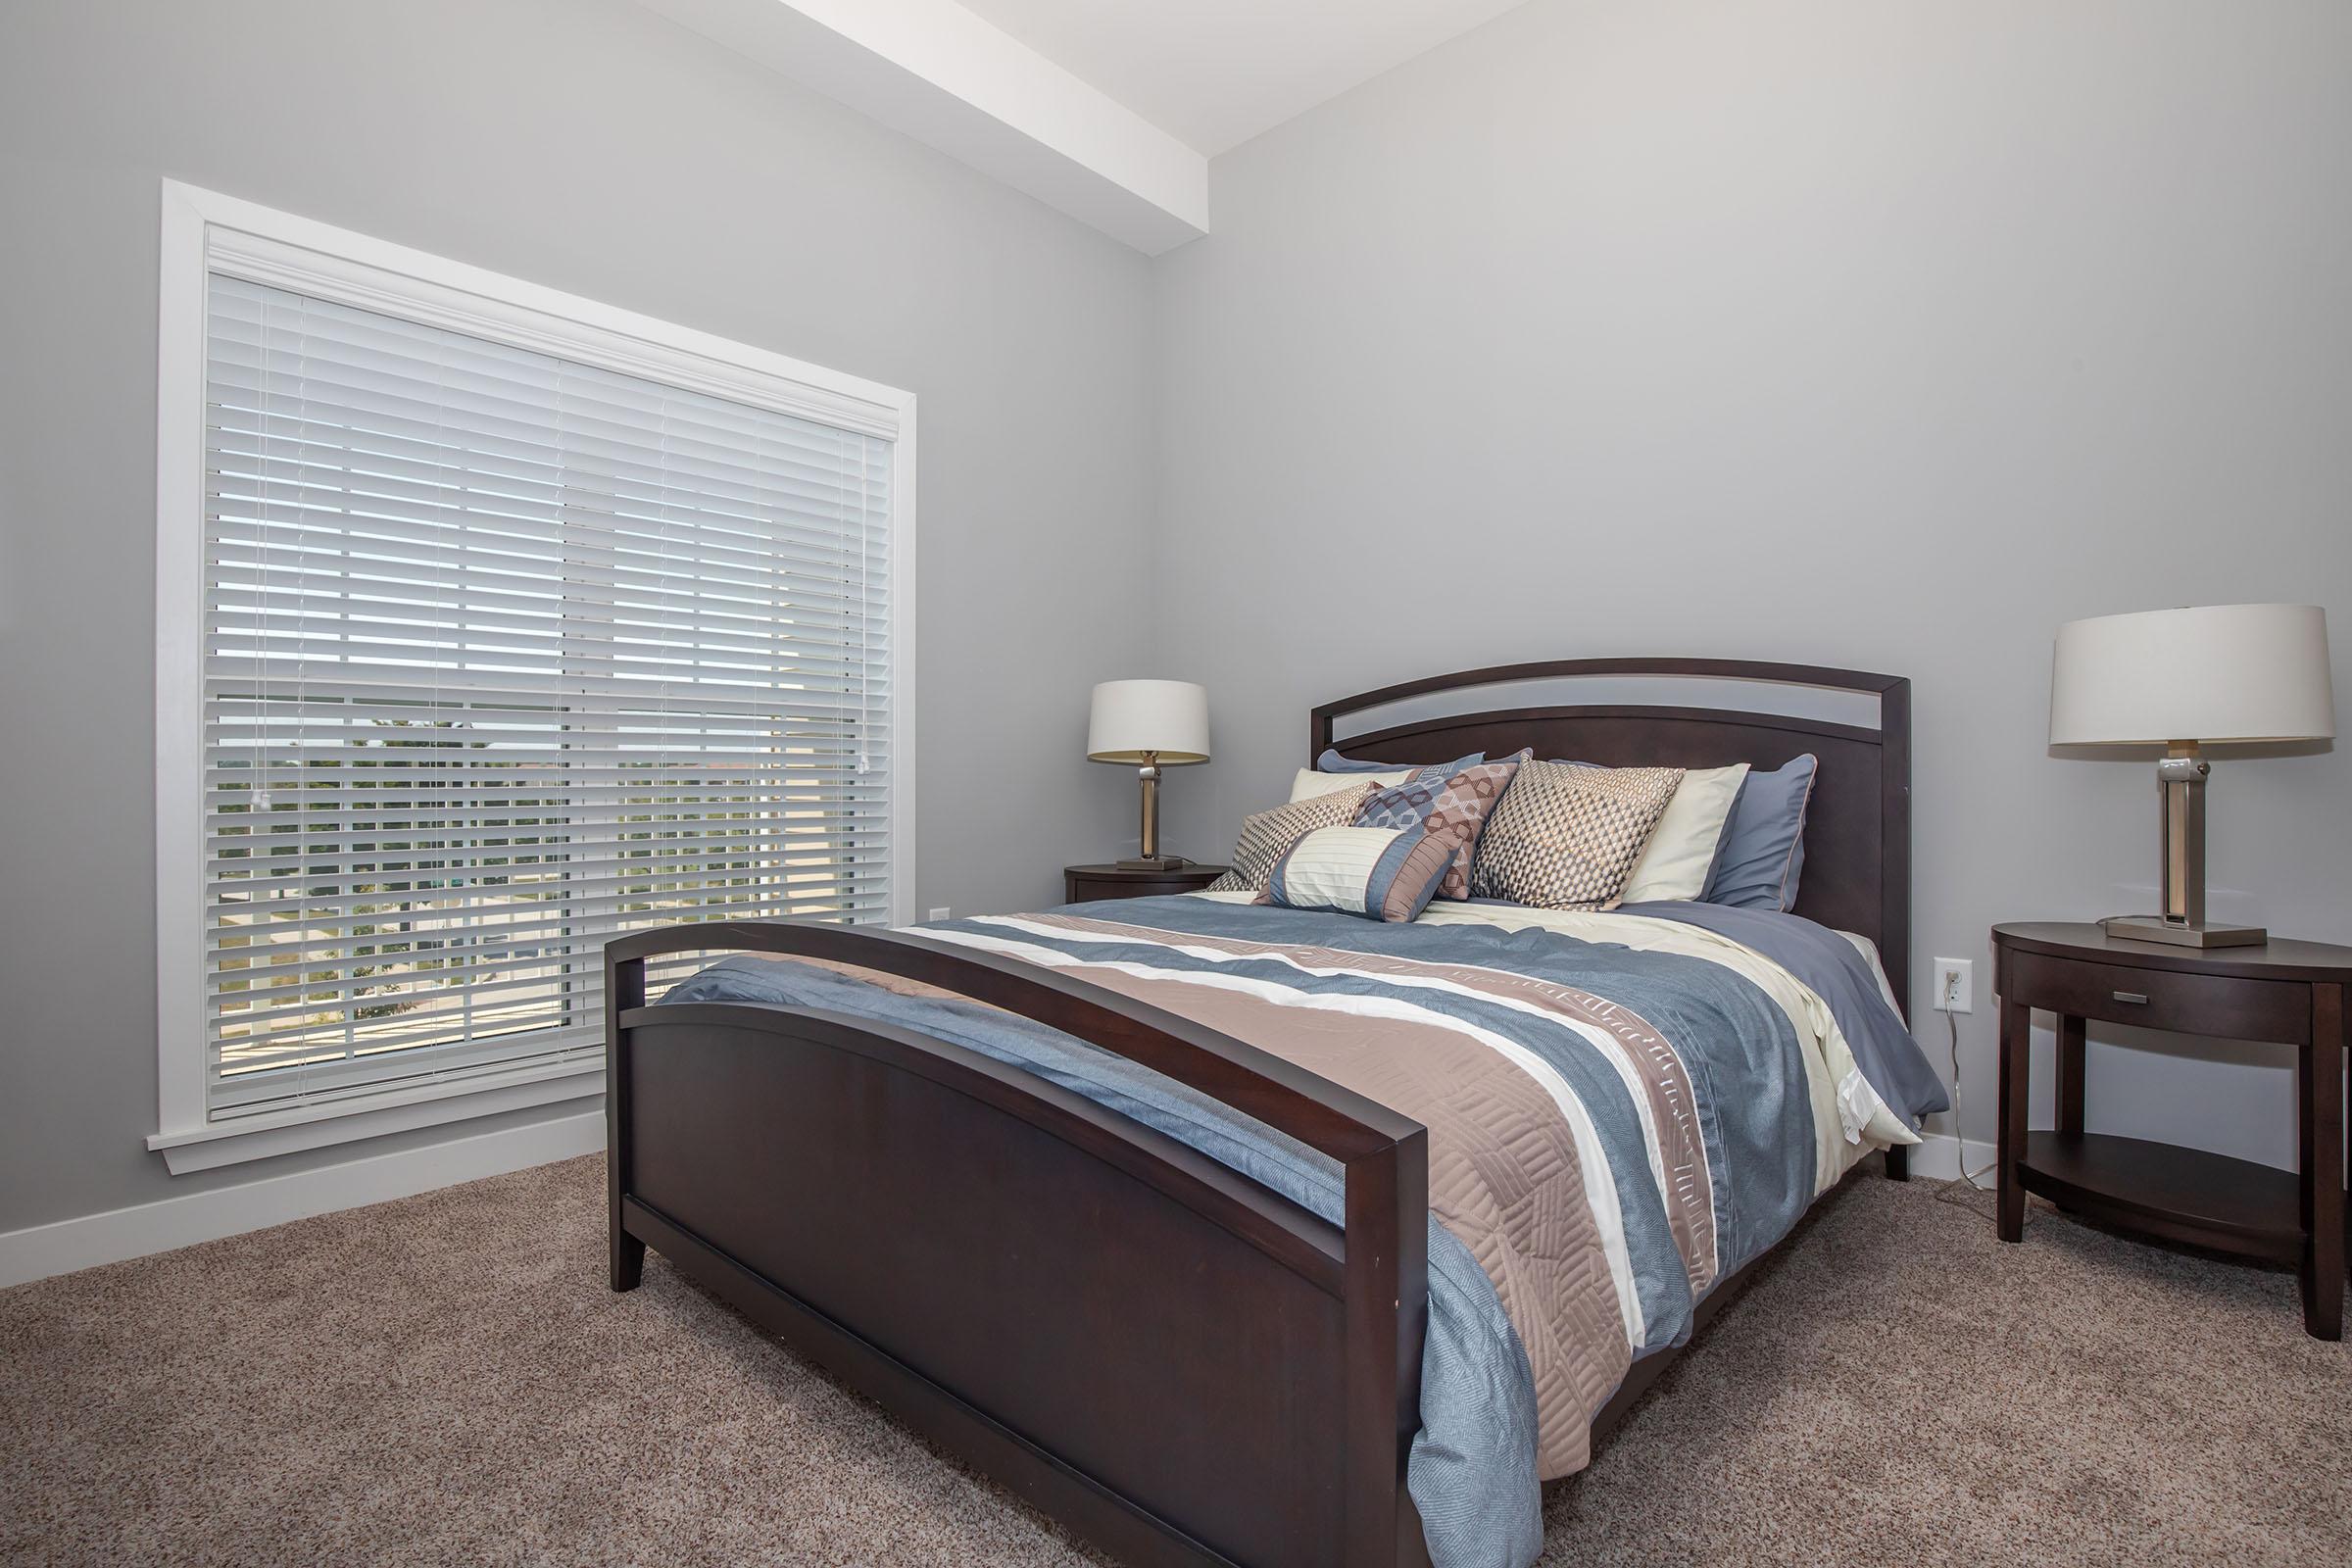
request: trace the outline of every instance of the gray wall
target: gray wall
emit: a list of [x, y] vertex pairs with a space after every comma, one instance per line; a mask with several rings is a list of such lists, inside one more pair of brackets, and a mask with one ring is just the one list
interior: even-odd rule
[[[2319, 598], [2352, 647], [2352, 9], [2336, 4], [1562, 4], [1540, 0], [1217, 161], [1214, 234], [1154, 263], [619, 0], [214, 1], [203, 6], [15, 0], [0, 24], [0, 1232], [342, 1156], [169, 1179], [154, 1156], [150, 647], [156, 179], [166, 173], [916, 390], [922, 401], [921, 906], [1008, 907], [1052, 902], [1059, 865], [1132, 841], [1130, 784], [1078, 763], [1086, 686], [1113, 674], [1176, 673], [1211, 683], [1218, 760], [1170, 778], [1171, 845], [1207, 858], [1288, 778], [1312, 702], [1440, 667], [1607, 651], [1764, 656], [1897, 670], [1918, 682], [1918, 990], [1935, 954], [1977, 957], [1980, 1009], [1965, 1021], [1969, 1135], [1989, 1136], [1988, 921], [2144, 905], [2152, 800], [2143, 767], [2048, 759], [2042, 745], [2048, 629], [2066, 616], [2179, 602]], [[2352, 940], [2352, 764], [2344, 751], [2223, 763], [2216, 787], [2215, 881], [2282, 930]], [[2224, 1065], [2101, 1050], [2092, 1062], [2092, 1120], [2288, 1161], [2290, 1088], [2274, 1053]], [[1143, 610], [1110, 592], [1155, 574], [1160, 593]]]
[[[1170, 780], [1172, 842], [1198, 856], [1219, 855], [1243, 813], [1280, 798], [1314, 702], [1446, 667], [1610, 652], [1780, 658], [1909, 674], [1917, 700], [1915, 996], [1936, 954], [1976, 958], [1977, 1011], [1961, 1020], [1967, 1135], [1991, 1136], [1989, 922], [2094, 915], [2149, 905], [2155, 801], [2145, 764], [2051, 759], [2044, 748], [2049, 631], [2066, 617], [2183, 603], [2318, 599], [2334, 620], [2340, 713], [2352, 703], [2352, 5], [2196, 3], [1539, 0], [1216, 160], [1212, 233], [1159, 262], [1163, 391], [1159, 539], [1164, 668], [1211, 687], [1217, 760]], [[2212, 879], [2283, 932], [2352, 941], [2352, 745], [2321, 755], [2217, 763]], [[2090, 1120], [2292, 1164], [2291, 1082], [2274, 1052], [2216, 1068], [2154, 1052], [2094, 1052]], [[1942, 1056], [1942, 1020], [1929, 1012], [1919, 1032]]]
[[1058, 868], [1130, 836], [1131, 795], [1080, 760], [1088, 684], [1145, 670], [1151, 626], [1095, 589], [1141, 576], [1151, 503], [1150, 263], [1094, 231], [619, 0], [404, 0], [399, 5], [250, 0], [135, 4], [8, 0], [0, 29], [0, 1231], [290, 1169], [285, 1161], [173, 1180], [139, 1142], [156, 1128], [152, 888], [152, 596], [158, 177], [170, 175], [916, 391], [920, 408], [920, 905], [1032, 906], [1058, 900]]

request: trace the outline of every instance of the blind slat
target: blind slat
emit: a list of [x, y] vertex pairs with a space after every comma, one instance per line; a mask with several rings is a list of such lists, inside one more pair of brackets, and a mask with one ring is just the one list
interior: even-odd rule
[[208, 494], [208, 508], [218, 515], [220, 541], [231, 546], [268, 545], [301, 550], [309, 564], [339, 567], [364, 575], [393, 575], [406, 568], [408, 582], [464, 587], [467, 578], [444, 578], [443, 572], [472, 570], [491, 578], [489, 586], [561, 585], [569, 599], [572, 585], [661, 591], [686, 584], [713, 584], [747, 590], [765, 598], [799, 589], [845, 603], [857, 586], [860, 594], [887, 590], [880, 562], [846, 546], [838, 553], [794, 539], [795, 529], [782, 522], [772, 525], [773, 547], [760, 555], [731, 543], [663, 551], [658, 538], [622, 530], [608, 514], [586, 514], [574, 509], [553, 525], [521, 517], [478, 520], [461, 528], [428, 514], [432, 507], [383, 505], [361, 514], [299, 499]]
[[412, 1085], [450, 1082], [526, 1066], [557, 1066], [594, 1061], [602, 1051], [593, 1034], [583, 1030], [543, 1028], [532, 1031], [533, 1048], [524, 1050], [510, 1039], [491, 1038], [436, 1048], [411, 1048], [391, 1054], [323, 1059], [313, 1065], [267, 1066], [257, 1072], [220, 1077], [212, 1088], [213, 1119], [223, 1121], [304, 1105], [328, 1103]]

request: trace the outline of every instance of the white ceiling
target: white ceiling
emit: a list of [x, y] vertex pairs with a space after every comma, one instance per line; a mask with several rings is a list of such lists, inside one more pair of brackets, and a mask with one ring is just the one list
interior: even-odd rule
[[1212, 157], [1518, 5], [1523, 0], [959, 0], [965, 8], [1203, 155]]
[[697, 32], [1039, 199], [1152, 256], [1209, 231], [1209, 159], [1514, 8], [1525, 0], [640, 0]]

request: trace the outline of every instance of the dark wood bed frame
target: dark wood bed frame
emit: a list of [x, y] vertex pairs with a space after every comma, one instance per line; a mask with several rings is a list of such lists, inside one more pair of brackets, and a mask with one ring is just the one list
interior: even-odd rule
[[[1134, 1564], [1427, 1565], [1420, 1523], [1403, 1485], [1406, 1450], [1416, 1430], [1426, 1285], [1426, 1133], [1418, 1123], [1224, 1035], [1054, 972], [904, 932], [778, 922], [691, 923], [619, 938], [607, 947], [611, 1281], [617, 1292], [639, 1284], [647, 1246], [845, 1382], [1111, 1554]], [[1797, 912], [1876, 940], [1900, 1001], [1909, 969], [1908, 681], [1810, 666], [1711, 660], [1619, 659], [1510, 665], [1391, 686], [1314, 710], [1309, 757], [1333, 744], [1340, 719], [1394, 703], [1479, 687], [1582, 676], [1709, 677], [1877, 694], [1877, 729], [1753, 711], [1665, 707], [1511, 708], [1409, 722], [1335, 742], [1350, 758], [1410, 762], [1516, 751], [1616, 764], [1776, 766], [1808, 750], [1819, 757]], [[1344, 1163], [1345, 1226], [1334, 1226], [1180, 1144], [1051, 1084], [938, 1039], [825, 1010], [739, 1004], [646, 1004], [648, 958], [722, 949], [828, 958], [929, 983], [1059, 1028], [1210, 1095]], [[1645, 1357], [1593, 1425], [1615, 1421], [1673, 1357]], [[1735, 1292], [1736, 1274], [1700, 1304], [1702, 1322]]]

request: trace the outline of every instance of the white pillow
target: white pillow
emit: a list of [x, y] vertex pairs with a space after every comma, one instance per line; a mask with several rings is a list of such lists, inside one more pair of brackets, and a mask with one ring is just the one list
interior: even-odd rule
[[1631, 870], [1620, 897], [1623, 903], [1696, 900], [1702, 891], [1728, 817], [1749, 766], [1743, 763], [1722, 768], [1688, 770]]
[[1310, 768], [1298, 770], [1289, 798], [1290, 804], [1349, 788], [1358, 783], [1369, 782], [1379, 789], [1402, 782], [1420, 770], [1411, 766], [1397, 769], [1367, 772], [1322, 772]]

